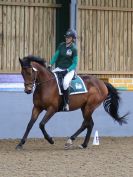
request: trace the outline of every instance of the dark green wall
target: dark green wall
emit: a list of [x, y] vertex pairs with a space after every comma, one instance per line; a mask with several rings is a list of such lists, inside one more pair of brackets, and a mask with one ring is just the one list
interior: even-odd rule
[[61, 4], [62, 6], [62, 7], [57, 9], [56, 18], [56, 48], [59, 44], [59, 43], [64, 41], [64, 36], [66, 32], [70, 25], [70, 0], [56, 0], [56, 1], [57, 4]]

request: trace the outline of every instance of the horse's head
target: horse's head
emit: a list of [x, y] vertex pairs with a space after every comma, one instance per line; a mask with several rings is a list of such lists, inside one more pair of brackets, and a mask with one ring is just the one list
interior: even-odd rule
[[23, 77], [24, 81], [25, 93], [29, 94], [32, 93], [34, 82], [34, 74], [35, 76], [33, 69], [31, 65], [27, 63], [23, 60], [22, 61], [19, 57], [19, 59], [21, 66], [21, 73]]
[[25, 93], [29, 94], [32, 93], [34, 84], [35, 84], [37, 75], [37, 71], [36, 68], [33, 67], [31, 63], [33, 60], [33, 62], [35, 61], [43, 65], [44, 67], [45, 65], [45, 61], [38, 57], [39, 58], [32, 56], [27, 56], [29, 57], [25, 57], [22, 59], [19, 58], [19, 61], [21, 65], [21, 73], [23, 77], [24, 81]]

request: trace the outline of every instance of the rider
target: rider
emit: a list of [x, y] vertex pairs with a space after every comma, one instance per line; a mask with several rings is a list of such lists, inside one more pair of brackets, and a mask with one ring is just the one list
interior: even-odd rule
[[55, 70], [54, 68], [53, 72], [63, 72], [64, 77], [63, 84], [63, 88], [64, 90], [63, 93], [65, 106], [64, 104], [64, 111], [69, 111], [69, 98], [68, 100], [69, 94], [69, 85], [74, 75], [76, 67], [77, 67], [78, 59], [77, 53], [77, 49], [75, 43], [77, 35], [75, 30], [70, 29], [66, 32], [65, 37], [65, 42], [62, 42], [57, 49], [57, 50], [52, 58], [50, 62], [50, 66], [54, 64], [55, 64]]

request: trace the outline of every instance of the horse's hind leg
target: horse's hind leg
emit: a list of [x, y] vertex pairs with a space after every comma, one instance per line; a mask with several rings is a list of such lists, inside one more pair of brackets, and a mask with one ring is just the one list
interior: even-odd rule
[[90, 138], [91, 134], [94, 124], [92, 117], [89, 119], [89, 121], [87, 127], [87, 131], [83, 144], [80, 145], [80, 148], [86, 148], [88, 145]]
[[92, 117], [92, 114], [94, 110], [94, 107], [89, 106], [89, 104], [88, 104], [83, 108], [81, 109], [82, 111], [83, 116], [86, 123], [87, 132], [84, 140], [83, 144], [80, 145], [80, 148], [86, 148], [88, 145], [90, 138], [91, 134], [94, 124]]
[[40, 125], [39, 126], [43, 134], [45, 139], [51, 144], [55, 144], [54, 143], [53, 139], [49, 136], [45, 129], [45, 125], [49, 120], [55, 113], [56, 111], [51, 107], [49, 108], [48, 108], [46, 113], [44, 117], [40, 123]]
[[82, 133], [87, 127], [86, 126], [86, 121], [84, 120], [80, 128], [68, 139], [65, 145], [65, 149], [69, 149], [72, 144], [72, 140], [73, 142], [81, 132]]
[[93, 109], [89, 109], [88, 105], [86, 106], [81, 109], [82, 111], [83, 116], [84, 120], [81, 126], [76, 132], [75, 134], [74, 134], [70, 137], [65, 145], [65, 147], [66, 149], [70, 147], [72, 145], [72, 141], [76, 139], [76, 137], [86, 129], [87, 129], [87, 133], [86, 134], [85, 139], [82, 145], [80, 145], [80, 148], [86, 148], [89, 142], [89, 141], [91, 134], [94, 124], [93, 120], [92, 119], [92, 115]]
[[84, 120], [81, 126], [70, 138], [72, 141], [76, 139], [76, 137], [86, 129], [86, 122]]
[[22, 147], [25, 143], [28, 135], [30, 131], [38, 117], [38, 115], [43, 111], [39, 108], [35, 107], [33, 107], [31, 118], [28, 124], [25, 132], [23, 137], [20, 142], [16, 147], [16, 149], [22, 149]]
[[65, 149], [67, 149], [72, 145], [72, 141], [74, 141], [80, 133], [82, 133], [87, 127], [87, 131], [84, 142], [78, 147], [82, 148], [86, 148], [88, 145], [90, 138], [91, 134], [94, 124], [92, 117], [90, 119], [86, 121], [87, 120], [84, 120], [81, 126], [76, 132], [77, 133], [75, 133], [70, 137], [65, 145]]

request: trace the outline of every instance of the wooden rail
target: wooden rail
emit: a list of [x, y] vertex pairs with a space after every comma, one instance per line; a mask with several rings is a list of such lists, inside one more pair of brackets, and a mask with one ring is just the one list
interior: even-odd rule
[[35, 3], [31, 2], [1, 2], [0, 0], [0, 5], [5, 6], [18, 6], [33, 7], [40, 7], [55, 8], [60, 8], [61, 6], [61, 4], [55, 4], [47, 3], [43, 3], [39, 2], [41, 3], [33, 2]]
[[83, 74], [92, 74], [92, 75], [96, 74], [97, 76], [97, 74], [102, 75], [116, 75], [114, 74], [121, 75], [133, 75], [133, 71], [126, 71], [128, 72], [122, 71], [78, 71], [78, 73]]
[[124, 8], [120, 7], [122, 8], [116, 7], [109, 7], [101, 6], [103, 7], [99, 6], [89, 6], [85, 5], [87, 6], [83, 5], [78, 5], [78, 9], [85, 10], [93, 10], [106, 11], [117, 11], [121, 12], [119, 11], [126, 12], [133, 12], [133, 8]]

